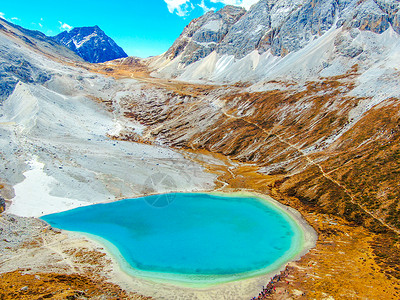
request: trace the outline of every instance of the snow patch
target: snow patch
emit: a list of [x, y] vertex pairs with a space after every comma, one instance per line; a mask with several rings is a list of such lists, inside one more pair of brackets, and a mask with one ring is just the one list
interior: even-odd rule
[[219, 20], [211, 20], [213, 21], [209, 21], [209, 22], [202, 26], [202, 29], [209, 30], [214, 32], [218, 32], [221, 28], [222, 26], [222, 22]]
[[37, 158], [34, 158], [28, 163], [31, 170], [24, 172], [25, 180], [14, 186], [15, 196], [10, 207], [8, 208], [7, 213], [9, 213], [25, 217], [39, 217], [44, 215], [63, 211], [84, 205], [88, 205], [89, 203], [69, 198], [52, 196], [50, 186], [59, 183], [52, 177], [47, 175], [44, 171], [44, 164], [38, 161]]
[[85, 38], [78, 42], [75, 37], [73, 40], [73, 42], [76, 48], [78, 49], [84, 44], [90, 40], [92, 38], [97, 36], [97, 34], [98, 33], [94, 32], [93, 33], [85, 37]]

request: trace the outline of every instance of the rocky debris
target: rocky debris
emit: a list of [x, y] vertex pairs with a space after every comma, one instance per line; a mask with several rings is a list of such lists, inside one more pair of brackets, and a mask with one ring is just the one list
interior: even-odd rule
[[28, 245], [35, 242], [48, 225], [44, 222], [38, 219], [21, 217], [9, 214], [0, 214], [0, 253], [2, 260], [6, 259], [8, 257], [12, 256], [14, 252], [24, 245]]
[[336, 48], [336, 52], [341, 55], [346, 57], [353, 58], [359, 55], [364, 51], [362, 46], [354, 43], [354, 38], [359, 34], [358, 30], [352, 29], [354, 30], [349, 32], [351, 33], [344, 33], [337, 36], [334, 42], [335, 48]]
[[4, 212], [6, 208], [6, 204], [5, 199], [0, 196], [0, 213]]
[[116, 44], [115, 41], [108, 36], [97, 26], [91, 27], [78, 27], [74, 28], [70, 31], [65, 31], [53, 37], [56, 41], [72, 50], [85, 60], [92, 63], [100, 63], [120, 58], [123, 58], [128, 56], [121, 47]]

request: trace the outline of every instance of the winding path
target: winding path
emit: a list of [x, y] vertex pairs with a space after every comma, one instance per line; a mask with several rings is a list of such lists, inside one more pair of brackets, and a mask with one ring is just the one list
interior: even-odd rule
[[68, 256], [66, 255], [61, 251], [54, 247], [51, 246], [56, 245], [60, 245], [62, 241], [58, 241], [51, 243], [47, 243], [46, 237], [44, 235], [42, 231], [41, 237], [43, 244], [40, 248], [45, 248], [49, 250], [53, 253], [55, 253], [59, 255], [61, 259], [61, 261], [67, 264], [73, 272], [81, 273], [82, 270], [76, 266], [74, 264]]
[[[330, 176], [329, 173], [325, 172], [320, 164], [316, 162], [312, 159], [299, 147], [291, 143], [286, 140], [280, 135], [275, 133], [274, 136], [276, 136], [280, 142], [281, 142], [296, 150], [298, 152], [311, 164], [316, 166], [320, 171], [323, 177], [332, 182], [339, 187], [344, 190], [349, 197], [352, 204], [356, 205], [363, 211], [374, 219], [380, 222], [381, 224], [399, 235], [400, 235], [400, 230], [399, 230], [388, 224], [368, 210], [356, 201], [355, 198], [345, 185], [342, 184], [338, 181]], [[228, 118], [239, 119], [247, 123], [256, 127], [269, 136], [273, 135], [272, 134], [270, 129], [270, 132], [263, 128], [258, 124], [247, 120], [242, 117], [234, 116], [228, 113], [221, 109], [222, 113]]]
[[[287, 145], [295, 150], [311, 164], [317, 167], [320, 171], [323, 177], [332, 182], [343, 190], [349, 196], [351, 204], [357, 205], [360, 209], [387, 228], [396, 233], [400, 236], [400, 230], [397, 229], [390, 225], [357, 202], [355, 198], [347, 187], [329, 175], [335, 171], [325, 172], [321, 165], [308, 156], [301, 148], [291, 143], [285, 139], [279, 134], [274, 133], [274, 137], [275, 135], [279, 141]], [[258, 124], [248, 120], [242, 117], [232, 115], [227, 112], [221, 106], [221, 112], [227, 117], [233, 119], [239, 119], [247, 123], [256, 127], [269, 136], [273, 135], [272, 134], [272, 130], [268, 131], [262, 127]], [[144, 82], [151, 83], [162, 86], [165, 88], [171, 88], [174, 82], [168, 83], [164, 83], [160, 80], [156, 81], [149, 78], [141, 78], [137, 77], [132, 74], [131, 78]]]

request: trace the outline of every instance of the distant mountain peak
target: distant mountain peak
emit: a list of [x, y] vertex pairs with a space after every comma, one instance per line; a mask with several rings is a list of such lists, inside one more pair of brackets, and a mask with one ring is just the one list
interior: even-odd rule
[[53, 37], [56, 41], [72, 50], [85, 60], [92, 63], [100, 63], [120, 58], [123, 58], [128, 56], [121, 47], [116, 44], [115, 41], [105, 34], [98, 25], [88, 27], [75, 27], [69, 31], [65, 31]]

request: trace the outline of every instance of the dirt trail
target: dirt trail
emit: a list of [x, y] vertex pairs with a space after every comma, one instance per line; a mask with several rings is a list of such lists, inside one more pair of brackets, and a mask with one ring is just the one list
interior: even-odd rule
[[[232, 115], [227, 112], [221, 106], [221, 112], [227, 117], [233, 119], [239, 119], [247, 123], [256, 127], [269, 136], [274, 135], [280, 142], [285, 144], [297, 151], [303, 157], [312, 165], [316, 166], [320, 171], [323, 177], [330, 181], [342, 189], [349, 196], [351, 204], [357, 205], [360, 209], [387, 228], [396, 233], [400, 236], [400, 230], [397, 229], [388, 224], [370, 211], [357, 202], [355, 198], [347, 187], [329, 175], [336, 171], [325, 172], [321, 165], [308, 156], [301, 148], [291, 143], [285, 139], [279, 134], [275, 133], [272, 133], [272, 129], [268, 131], [262, 127], [258, 124], [248, 120], [242, 117]], [[144, 82], [160, 86], [169, 89], [177, 90], [176, 89], [177, 82], [160, 79], [149, 77], [141, 77], [135, 76], [132, 72], [131, 78]], [[193, 95], [189, 92], [185, 91], [188, 95], [195, 96], [200, 96], [198, 95]], [[204, 99], [205, 102], [208, 99]]]
[[272, 128], [269, 132], [258, 124], [247, 120], [242, 117], [234, 116], [226, 112], [222, 108], [222, 112], [227, 118], [239, 119], [247, 123], [256, 127], [269, 136], [273, 135], [277, 137], [279, 141], [285, 144], [294, 149], [301, 154], [301, 156], [305, 158], [309, 163], [317, 167], [320, 171], [323, 177], [332, 182], [339, 187], [344, 190], [346, 194], [350, 197], [350, 202], [355, 205], [356, 205], [362, 210], [374, 219], [380, 222], [381, 224], [399, 235], [400, 235], [400, 231], [386, 223], [383, 220], [376, 216], [364, 207], [357, 202], [356, 202], [355, 198], [347, 188], [347, 187], [333, 178], [329, 175], [332, 171], [328, 173], [324, 171], [324, 170], [320, 164], [316, 162], [306, 154], [304, 152], [301, 148], [291, 143], [284, 139], [281, 135], [272, 132]]
[[59, 244], [63, 241], [58, 241], [51, 243], [47, 243], [46, 237], [45, 237], [42, 232], [41, 240], [42, 238], [43, 244], [41, 248], [46, 248], [52, 252], [58, 254], [61, 259], [61, 261], [67, 264], [70, 268], [72, 272], [81, 273], [83, 273], [81, 269], [74, 264], [71, 260], [70, 257], [65, 254], [61, 251], [55, 247], [51, 247], [54, 245], [61, 245]]

